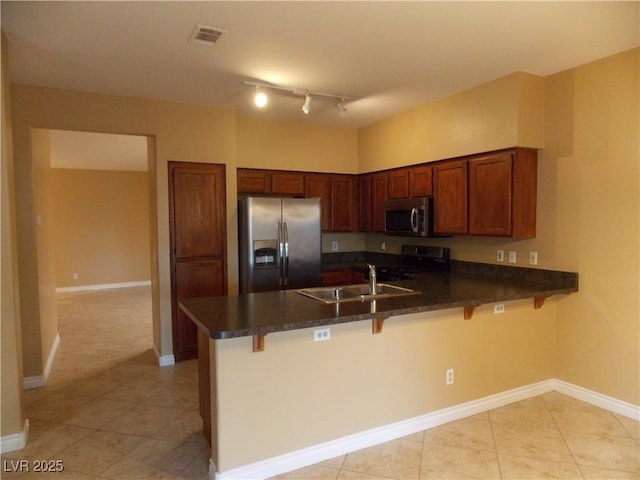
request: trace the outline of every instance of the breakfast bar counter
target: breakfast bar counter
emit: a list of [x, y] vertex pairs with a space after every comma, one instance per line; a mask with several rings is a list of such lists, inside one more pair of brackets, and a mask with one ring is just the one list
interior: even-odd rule
[[415, 290], [419, 294], [369, 300], [340, 302], [329, 304], [302, 295], [296, 290], [286, 290], [215, 297], [195, 298], [182, 301], [180, 307], [191, 319], [213, 339], [223, 339], [246, 336], [262, 336], [271, 333], [366, 320], [378, 320], [400, 315], [446, 309], [461, 308], [466, 319], [471, 319], [475, 307], [484, 304], [531, 298], [533, 306], [540, 308], [547, 297], [559, 294], [569, 294], [578, 290], [578, 273], [514, 267], [507, 267], [466, 262], [452, 262], [451, 271], [422, 273], [409, 280], [395, 281], [387, 283]]

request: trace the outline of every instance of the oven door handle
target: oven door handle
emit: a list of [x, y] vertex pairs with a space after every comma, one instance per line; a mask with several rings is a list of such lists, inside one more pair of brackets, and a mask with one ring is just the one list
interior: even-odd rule
[[412, 208], [411, 213], [410, 221], [411, 223], [411, 227], [413, 232], [416, 233], [418, 232], [418, 221], [417, 223], [418, 217], [418, 213], [417, 208]]

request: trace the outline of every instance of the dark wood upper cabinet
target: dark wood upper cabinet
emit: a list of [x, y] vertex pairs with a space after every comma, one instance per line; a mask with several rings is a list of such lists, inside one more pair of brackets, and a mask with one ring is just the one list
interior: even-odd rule
[[475, 235], [502, 236], [517, 238], [534, 238], [536, 233], [537, 154], [535, 150], [521, 148], [510, 151], [500, 152], [469, 159], [469, 233]]
[[409, 169], [396, 169], [388, 172], [388, 199], [402, 199], [409, 198]]
[[388, 173], [382, 173], [374, 174], [372, 178], [372, 206], [371, 210], [372, 220], [372, 230], [375, 232], [384, 232], [384, 203], [388, 198]]
[[432, 166], [418, 166], [409, 169], [409, 196], [413, 198], [416, 197], [432, 196], [433, 192], [432, 183]]
[[309, 198], [318, 197], [321, 199], [321, 217], [322, 231], [330, 231], [332, 227], [332, 210], [333, 206], [332, 197], [332, 174], [307, 174], [305, 180], [305, 188], [306, 192], [305, 197]]
[[372, 229], [372, 180], [373, 178], [371, 174], [358, 175], [358, 230], [361, 232], [370, 232]]
[[505, 236], [515, 238], [533, 238], [536, 234], [537, 154], [535, 149], [517, 147], [499, 151], [360, 175], [356, 175], [249, 169], [238, 169], [238, 193], [320, 197], [322, 204], [322, 232], [384, 232], [384, 202], [388, 199], [397, 199], [434, 196], [434, 233], [446, 235], [466, 235]]
[[337, 232], [352, 232], [357, 230], [358, 225], [357, 218], [358, 206], [356, 177], [353, 175], [332, 175], [332, 231]]
[[271, 174], [269, 170], [249, 169], [237, 169], [237, 192], [243, 194], [271, 194]]
[[467, 216], [467, 161], [448, 161], [434, 165], [433, 170], [434, 223], [434, 233], [441, 234], [464, 234], [468, 233]]
[[276, 194], [300, 196], [303, 196], [305, 192], [305, 176], [303, 173], [278, 171], [271, 173], [271, 193]]
[[276, 171], [257, 169], [238, 168], [237, 171], [237, 191], [241, 194], [267, 194], [297, 196], [303, 196], [305, 192], [305, 174], [300, 172], [280, 171]]
[[510, 236], [512, 225], [512, 201], [511, 197], [512, 187], [513, 160], [511, 153], [503, 153], [469, 160], [469, 233], [473, 235], [502, 236]]
[[169, 162], [169, 187], [171, 270], [172, 324], [174, 358], [179, 361], [197, 357], [197, 327], [178, 307], [180, 300], [196, 297], [223, 295], [227, 292], [226, 275], [226, 218], [225, 169], [223, 165], [174, 162]]

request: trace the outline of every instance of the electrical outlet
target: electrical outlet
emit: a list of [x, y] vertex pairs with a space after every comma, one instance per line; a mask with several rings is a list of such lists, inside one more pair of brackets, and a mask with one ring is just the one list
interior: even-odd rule
[[381, 245], [381, 249], [382, 251], [386, 251], [386, 242], [382, 242]]
[[319, 341], [330, 340], [331, 336], [330, 332], [330, 328], [322, 328], [320, 329], [315, 329], [314, 332], [314, 341]]
[[508, 259], [509, 263], [515, 264], [516, 262], [516, 252], [514, 251], [509, 251], [509, 254]]
[[337, 251], [339, 250], [339, 242], [337, 241], [333, 241], [332, 244], [332, 251], [336, 252]]
[[504, 262], [504, 250], [497, 250], [496, 260], [499, 262]]
[[78, 280], [79, 278], [79, 277], [78, 273], [73, 273], [73, 278], [74, 280]]
[[495, 304], [494, 307], [494, 314], [500, 314], [505, 312], [505, 308], [504, 304]]
[[531, 252], [529, 252], [529, 264], [532, 265], [537, 265], [538, 263], [538, 256], [537, 252], [533, 251]]
[[452, 385], [454, 382], [454, 369], [452, 368], [446, 370], [446, 385]]

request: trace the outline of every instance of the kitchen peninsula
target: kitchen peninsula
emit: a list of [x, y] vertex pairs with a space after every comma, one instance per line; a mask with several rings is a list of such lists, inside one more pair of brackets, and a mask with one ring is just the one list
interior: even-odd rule
[[374, 320], [415, 313], [463, 307], [465, 319], [471, 319], [475, 307], [485, 304], [528, 298], [534, 299], [533, 307], [540, 308], [547, 297], [558, 294], [566, 294], [578, 291], [577, 273], [485, 265], [483, 269], [470, 263], [456, 262], [459, 266], [452, 272], [423, 273], [410, 280], [397, 281], [391, 283], [416, 291], [417, 295], [328, 304], [300, 295], [297, 290], [286, 290], [230, 296], [189, 299], [182, 302], [180, 308], [202, 329], [213, 339], [222, 339], [247, 336], [263, 336], [270, 333], [358, 321], [370, 319]]
[[[239, 478], [262, 471], [273, 473], [273, 462], [297, 465], [301, 456], [315, 461], [331, 452], [329, 445], [387, 426], [475, 398], [478, 390], [488, 395], [551, 378], [553, 361], [548, 324], [554, 317], [538, 313], [556, 306], [552, 299], [540, 310], [545, 298], [579, 291], [577, 273], [499, 266], [452, 261], [451, 271], [416, 275], [413, 279], [388, 283], [416, 290], [420, 294], [372, 300], [326, 304], [290, 290], [219, 297], [196, 298], [183, 301], [179, 307], [198, 325], [201, 409], [204, 429], [212, 445], [212, 462], [219, 478]], [[331, 339], [324, 342], [313, 342], [310, 327], [331, 326]], [[442, 387], [440, 377], [448, 367], [456, 367], [456, 386]], [[509, 301], [504, 315], [494, 315], [480, 305]], [[498, 374], [496, 380], [487, 379], [487, 369]]]

